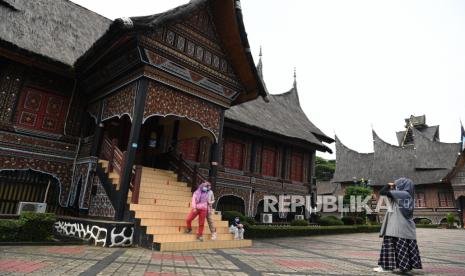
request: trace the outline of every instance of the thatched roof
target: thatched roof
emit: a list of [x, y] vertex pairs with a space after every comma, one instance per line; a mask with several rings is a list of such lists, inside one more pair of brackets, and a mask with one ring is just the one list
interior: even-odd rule
[[344, 182], [351, 181], [354, 179], [358, 180], [362, 178], [369, 179], [371, 175], [372, 166], [374, 153], [360, 153], [349, 148], [343, 144], [336, 135], [336, 165], [337, 169], [334, 174], [332, 182]]
[[460, 150], [460, 143], [444, 143], [431, 140], [424, 134], [412, 127], [414, 142], [413, 146], [407, 146], [403, 147], [392, 145], [384, 141], [373, 131], [374, 152], [366, 154], [359, 153], [348, 148], [342, 144], [340, 140], [336, 138], [336, 170], [333, 182], [347, 182], [352, 181], [353, 177], [360, 178], [368, 178], [370, 181], [370, 185], [383, 185], [396, 179], [402, 177], [407, 177], [412, 179], [415, 184], [427, 184], [440, 183], [453, 168]]
[[77, 59], [87, 51], [96, 40], [104, 34], [112, 21], [98, 14], [67, 0], [1, 0], [0, 11], [0, 16], [2, 24], [0, 24], [0, 42], [5, 46], [11, 48], [18, 48], [53, 61], [57, 61], [71, 67]]
[[328, 142], [335, 141], [327, 136], [308, 119], [301, 107], [296, 86], [294, 86], [290, 91], [280, 94], [275, 95], [269, 94], [268, 97], [269, 102], [266, 102], [261, 98], [232, 107], [226, 111], [225, 116], [226, 119], [238, 122], [250, 126], [266, 130], [286, 137], [296, 138], [318, 146], [326, 151], [331, 152], [322, 142], [322, 136]]

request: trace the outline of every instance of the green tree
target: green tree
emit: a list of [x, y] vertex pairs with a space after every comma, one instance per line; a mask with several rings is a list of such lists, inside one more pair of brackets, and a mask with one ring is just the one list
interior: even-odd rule
[[316, 158], [315, 165], [316, 179], [322, 181], [326, 181], [330, 180], [333, 176], [335, 169], [336, 163], [335, 165], [335, 160], [328, 160], [317, 156]]
[[[354, 185], [346, 188], [343, 200], [344, 205], [345, 205], [350, 208], [350, 199], [353, 195], [355, 197], [360, 196], [362, 202], [367, 196], [371, 196], [373, 192], [371, 188], [369, 188], [362, 186]], [[364, 210], [363, 208], [361, 212], [350, 211], [349, 216], [353, 219], [353, 223], [355, 224], [357, 219], [357, 217], [362, 217], [365, 221], [366, 217], [366, 214]]]

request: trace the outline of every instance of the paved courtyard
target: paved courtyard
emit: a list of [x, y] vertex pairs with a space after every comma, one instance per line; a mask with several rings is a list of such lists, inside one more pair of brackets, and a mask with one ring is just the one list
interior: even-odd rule
[[[138, 248], [117, 249], [88, 246], [8, 246], [0, 247], [0, 275], [136, 275], [159, 276], [194, 275], [341, 275], [372, 275], [372, 267], [376, 266], [380, 242], [378, 234], [374, 233], [274, 239], [255, 241], [253, 247], [241, 249], [211, 250], [176, 253], [161, 253]], [[418, 240], [424, 269], [410, 274], [417, 275], [465, 275], [465, 230], [418, 229]]]

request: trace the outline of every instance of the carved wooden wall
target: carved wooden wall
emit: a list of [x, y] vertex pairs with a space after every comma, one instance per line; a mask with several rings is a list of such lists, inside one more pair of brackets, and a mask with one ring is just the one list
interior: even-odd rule
[[200, 124], [205, 129], [212, 133], [217, 138], [219, 134], [221, 108], [218, 106], [208, 102], [176, 90], [160, 83], [154, 81], [150, 81], [144, 111], [144, 121], [151, 116], [165, 116], [172, 115], [186, 118]]

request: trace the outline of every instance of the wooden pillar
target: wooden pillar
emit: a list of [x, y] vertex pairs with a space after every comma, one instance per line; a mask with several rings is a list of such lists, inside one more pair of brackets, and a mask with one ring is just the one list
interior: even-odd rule
[[[99, 155], [100, 147], [102, 142], [102, 138], [104, 133], [104, 126], [102, 122], [101, 121], [101, 108], [98, 110], [100, 110], [97, 118], [96, 129], [94, 134], [94, 138], [92, 143], [91, 152], [91, 156], [97, 156]], [[99, 106], [101, 107], [102, 103], [101, 102]]]
[[173, 130], [171, 142], [171, 146], [174, 151], [176, 151], [178, 140], [179, 131], [180, 125], [180, 120], [175, 120]]
[[256, 173], [256, 162], [257, 146], [256, 144], [257, 142], [255, 138], [253, 138], [252, 143], [251, 150], [250, 171], [251, 172], [254, 174]]
[[124, 216], [129, 189], [132, 176], [132, 170], [134, 163], [141, 128], [143, 119], [145, 102], [146, 99], [149, 81], [147, 78], [143, 77], [138, 80], [132, 125], [131, 127], [126, 154], [126, 158], [124, 163], [122, 166], [123, 170], [121, 176], [120, 199], [118, 203], [117, 218], [120, 221], [124, 219]]
[[316, 190], [316, 174], [315, 176], [316, 156], [314, 149], [310, 154], [310, 160], [308, 177], [309, 185], [309, 193], [311, 194], [312, 198], [312, 204], [315, 205], [311, 207], [317, 206], [316, 205], [316, 201], [317, 197]]
[[218, 171], [218, 167], [219, 163], [222, 158], [223, 137], [224, 119], [225, 110], [222, 110], [220, 116], [220, 126], [219, 131], [218, 140], [216, 141], [212, 144], [211, 153], [211, 164], [209, 172], [209, 180], [211, 184], [212, 188], [212, 190], [215, 190], [216, 182]]

